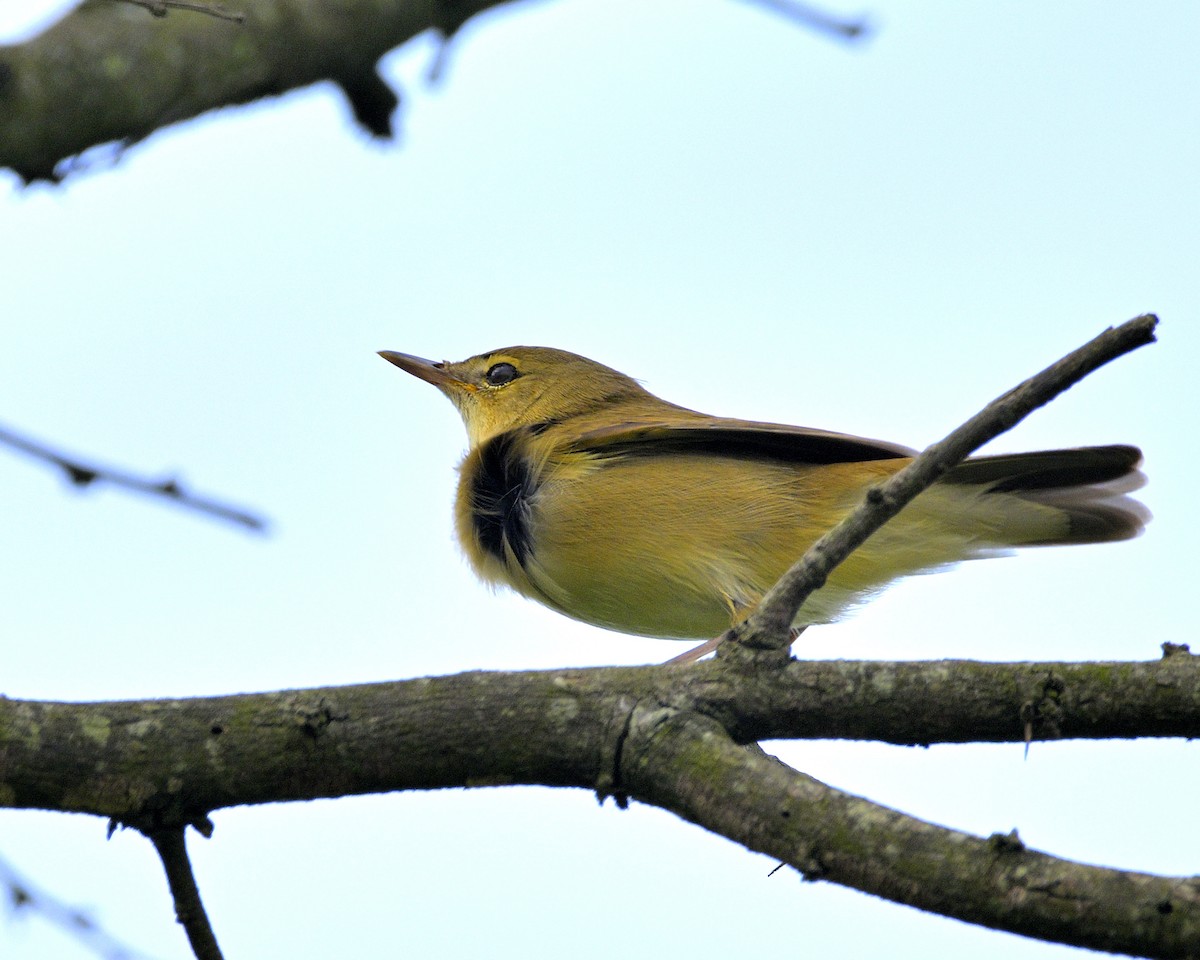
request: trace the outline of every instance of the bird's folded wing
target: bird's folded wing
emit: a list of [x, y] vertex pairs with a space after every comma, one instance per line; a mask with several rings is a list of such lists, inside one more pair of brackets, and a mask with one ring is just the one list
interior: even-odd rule
[[583, 431], [570, 442], [570, 449], [602, 457], [655, 456], [673, 453], [705, 453], [720, 456], [809, 464], [826, 464], [902, 458], [914, 455], [915, 451], [902, 445], [844, 434], [795, 426], [730, 419], [698, 417], [680, 424], [661, 421], [617, 423]]

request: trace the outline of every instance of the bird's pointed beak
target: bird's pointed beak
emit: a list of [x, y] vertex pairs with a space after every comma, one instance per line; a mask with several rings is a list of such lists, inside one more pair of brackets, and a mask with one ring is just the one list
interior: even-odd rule
[[437, 362], [395, 351], [383, 350], [377, 353], [388, 361], [406, 372], [443, 390], [456, 388], [461, 389], [469, 386], [458, 378], [447, 372], [445, 362]]

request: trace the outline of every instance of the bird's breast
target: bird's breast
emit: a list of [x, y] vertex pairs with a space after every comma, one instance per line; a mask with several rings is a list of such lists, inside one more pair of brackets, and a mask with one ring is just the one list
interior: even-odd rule
[[546, 432], [524, 427], [493, 437], [471, 450], [461, 466], [457, 512], [458, 535], [470, 563], [481, 579], [508, 587], [577, 619], [630, 633], [676, 637], [714, 636], [729, 625], [735, 612], [749, 607], [765, 588], [760, 567], [782, 570], [799, 552], [791, 500], [797, 472], [790, 464], [768, 468], [736, 459], [706, 456], [641, 457], [628, 455], [604, 456], [575, 452]]
[[469, 453], [461, 468], [458, 511], [460, 536], [473, 562], [490, 579], [501, 579], [485, 567], [498, 563], [508, 567], [511, 561], [523, 567], [533, 550], [531, 527], [532, 501], [538, 490], [539, 482], [534, 462], [526, 450], [522, 433], [510, 431], [489, 439]]

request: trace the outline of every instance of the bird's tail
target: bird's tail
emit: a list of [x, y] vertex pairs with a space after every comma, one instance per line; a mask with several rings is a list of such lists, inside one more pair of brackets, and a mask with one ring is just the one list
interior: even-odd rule
[[[1133, 446], [1113, 445], [983, 457], [969, 460], [952, 469], [938, 483], [978, 494], [977, 504], [997, 507], [996, 544], [1015, 546], [1098, 543], [1136, 538], [1151, 517], [1145, 505], [1126, 495], [1144, 485], [1146, 477], [1138, 469], [1142, 459], [1141, 451]], [[1024, 510], [1014, 499], [1032, 507]]]

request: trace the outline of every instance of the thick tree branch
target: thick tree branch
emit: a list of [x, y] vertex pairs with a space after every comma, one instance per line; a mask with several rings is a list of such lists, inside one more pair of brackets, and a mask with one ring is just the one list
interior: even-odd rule
[[[391, 132], [379, 110], [396, 101], [394, 92], [381, 93], [375, 64], [387, 51], [430, 29], [453, 34], [469, 17], [512, 0], [351, 0], [333, 5], [315, 0], [255, 0], [237, 5], [244, 23], [177, 9], [160, 18], [134, 5], [114, 0], [89, 0], [42, 33], [22, 44], [0, 47], [0, 166], [11, 168], [26, 180], [62, 178], [61, 162], [102, 143], [132, 144], [158, 129], [224, 106], [241, 104], [331, 79], [345, 91], [356, 114], [370, 116], [373, 133]], [[355, 98], [360, 91], [370, 92], [370, 104]]]
[[782, 671], [730, 687], [701, 676], [692, 689], [692, 708], [720, 720], [738, 742], [793, 738], [870, 740], [898, 745], [1020, 742], [1029, 723], [1034, 740], [1135, 738], [1144, 736], [1192, 738], [1200, 720], [1200, 660], [1185, 648], [1167, 644], [1164, 659], [1146, 662], [1030, 663], [990, 663], [966, 660], [933, 662], [793, 661]]
[[[476, 673], [382, 684], [187, 700], [78, 704], [0, 700], [0, 805], [91, 812], [136, 826], [196, 822], [218, 807], [414, 789], [513, 784], [579, 787], [659, 805], [806, 872], [926, 909], [1035, 936], [1150, 956], [1183, 956], [1174, 948], [1200, 929], [1200, 904], [1194, 882], [1085, 867], [1022, 851], [1017, 841], [970, 838], [843, 794], [734, 746], [761, 737], [855, 737], [898, 743], [980, 740], [1020, 743], [1029, 709], [1046, 719], [1039, 733], [1069, 737], [1200, 736], [1200, 658], [1174, 647], [1161, 661], [1128, 664], [826, 663], [793, 662], [785, 670], [750, 673], [716, 660], [684, 671], [653, 667], [510, 673]], [[1057, 908], [1095, 917], [1114, 896], [1124, 905], [1102, 924], [1069, 925]], [[917, 881], [937, 864], [936, 881], [923, 890]], [[1154, 904], [1156, 927], [1143, 925], [1146, 903]], [[869, 855], [857, 864], [852, 852], [861, 847]]]
[[694, 823], [793, 866], [808, 880], [827, 880], [935, 913], [1044, 940], [1147, 957], [1191, 958], [1200, 940], [1200, 879], [1162, 877], [1077, 864], [1027, 849], [1014, 833], [984, 839], [930, 824], [825, 785], [757, 751], [736, 745], [717, 723], [696, 716], [657, 708], [637, 712], [624, 748], [623, 781], [633, 796], [665, 808]]
[[[165, 127], [222, 107], [246, 103], [328, 80], [341, 88], [359, 125], [376, 137], [390, 137], [398, 96], [377, 73], [376, 64], [385, 53], [430, 29], [449, 39], [473, 16], [514, 0], [347, 0], [333, 5], [319, 0], [223, 0], [212, 3], [187, 0], [89, 0], [28, 42], [0, 47], [0, 167], [10, 168], [26, 181], [59, 180], [72, 170], [69, 162], [91, 148], [113, 143], [122, 149]], [[865, 34], [863, 22], [843, 21], [794, 0], [756, 0], [779, 14], [825, 33], [852, 40]]]
[[416, 789], [511, 783], [608, 789], [619, 739], [635, 704], [653, 704], [714, 719], [738, 742], [783, 738], [858, 739], [903, 744], [1023, 741], [1025, 716], [1036, 714], [1038, 738], [1200, 737], [1200, 658], [1177, 649], [1164, 659], [1141, 663], [793, 662], [783, 671], [751, 675], [716, 660], [682, 671], [650, 667], [464, 674], [387, 683], [167, 701], [76, 703], [35, 702], [0, 698], [0, 806], [88, 812], [137, 826], [196, 822], [220, 807]]
[[85, 462], [40, 442], [0, 426], [0, 443], [59, 468], [70, 483], [79, 488], [87, 487], [97, 483], [105, 483], [150, 496], [162, 498], [175, 505], [261, 532], [267, 525], [263, 518], [246, 510], [187, 492], [177, 479], [152, 480], [122, 471]]

